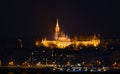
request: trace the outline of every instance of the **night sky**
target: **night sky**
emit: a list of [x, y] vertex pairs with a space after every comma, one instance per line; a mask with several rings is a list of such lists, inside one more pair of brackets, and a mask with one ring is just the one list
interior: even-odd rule
[[105, 0], [101, 1], [101, 0], [63, 0], [5, 0], [1, 2], [1, 10], [2, 14], [1, 18], [2, 20], [0, 24], [0, 36], [1, 40], [4, 39], [14, 39], [21, 38], [24, 42], [25, 40], [29, 42], [31, 42], [40, 39], [40, 41], [42, 37], [52, 38], [52, 37], [54, 33], [54, 29], [56, 22], [57, 17], [59, 19], [59, 23], [62, 31], [69, 35], [71, 37], [78, 35], [89, 35], [98, 34], [98, 33], [105, 37], [113, 37], [118, 38], [120, 37], [119, 22], [118, 24], [119, 20], [118, 21], [116, 20], [117, 16], [117, 13], [115, 12], [115, 8], [119, 8], [118, 9], [120, 8], [116, 6], [115, 1]]

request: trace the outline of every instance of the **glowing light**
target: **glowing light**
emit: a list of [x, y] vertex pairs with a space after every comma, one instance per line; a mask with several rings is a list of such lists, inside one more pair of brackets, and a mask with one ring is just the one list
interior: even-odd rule
[[73, 47], [77, 47], [75, 48], [82, 46], [87, 46], [85, 47], [91, 46], [95, 47], [99, 46], [100, 42], [100, 40], [98, 37], [97, 38], [95, 34], [92, 38], [87, 37], [89, 38], [86, 40], [82, 39], [84, 40], [78, 40], [76, 36], [75, 39], [76, 40], [71, 40], [68, 36], [63, 33], [60, 33], [60, 29], [58, 21], [58, 18], [57, 21], [55, 29], [55, 34], [54, 38], [56, 39], [52, 40], [48, 40], [45, 38], [41, 40], [43, 41], [36, 41], [35, 45], [39, 47], [40, 46], [42, 46], [52, 48], [61, 48], [62, 49], [67, 47], [71, 45], [73, 45]]
[[11, 60], [8, 64], [10, 65], [8, 66], [13, 66], [14, 64], [13, 60], [12, 62]]

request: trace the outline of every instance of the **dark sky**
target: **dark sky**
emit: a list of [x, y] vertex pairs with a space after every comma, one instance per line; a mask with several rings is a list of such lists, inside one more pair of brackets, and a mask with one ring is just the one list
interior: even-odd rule
[[114, 1], [115, 2], [108, 0], [65, 0], [5, 0], [1, 2], [1, 7], [2, 17], [1, 15], [2, 20], [0, 24], [0, 37], [3, 38], [19, 38], [19, 37], [24, 39], [31, 40], [41, 39], [41, 38], [46, 36], [46, 37], [50, 38], [52, 37], [54, 33], [54, 29], [56, 22], [56, 18], [60, 19], [59, 20], [59, 23], [62, 30], [64, 32], [70, 36], [71, 37], [72, 37], [76, 35], [90, 34], [88, 35], [96, 34], [100, 34], [107, 37], [120, 37], [119, 23], [118, 22], [120, 21], [116, 21], [116, 19], [117, 13], [114, 11], [116, 7], [117, 8], [119, 9], [120, 8], [115, 5], [116, 2]]

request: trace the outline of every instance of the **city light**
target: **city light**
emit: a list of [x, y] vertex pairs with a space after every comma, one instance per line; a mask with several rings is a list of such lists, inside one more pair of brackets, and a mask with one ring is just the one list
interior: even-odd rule
[[74, 47], [85, 46], [86, 47], [91, 46], [95, 47], [99, 46], [100, 42], [100, 39], [95, 35], [91, 38], [90, 39], [88, 35], [89, 40], [84, 40], [86, 39], [82, 40], [73, 40], [71, 39], [66, 35], [62, 32], [60, 32], [60, 26], [59, 28], [58, 18], [57, 21], [55, 29], [55, 35], [53, 36], [54, 38], [54, 40], [48, 40], [45, 38], [41, 40], [43, 41], [36, 41], [35, 45], [39, 47], [40, 46], [42, 46], [52, 48], [61, 48], [62, 49], [67, 47], [71, 45], [75, 45], [72, 47], [76, 46]]

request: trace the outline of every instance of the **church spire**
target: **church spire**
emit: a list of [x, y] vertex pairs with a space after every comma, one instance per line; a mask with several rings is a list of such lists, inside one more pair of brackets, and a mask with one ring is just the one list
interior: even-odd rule
[[58, 21], [58, 17], [57, 19], [56, 26], [55, 28], [55, 32], [59, 32], [60, 30]]
[[59, 34], [60, 28], [59, 29], [58, 17], [57, 20], [55, 30], [55, 39], [57, 40]]

